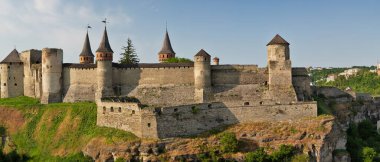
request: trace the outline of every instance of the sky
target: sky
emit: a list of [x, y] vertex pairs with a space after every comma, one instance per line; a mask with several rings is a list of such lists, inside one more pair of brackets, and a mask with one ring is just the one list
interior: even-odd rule
[[94, 53], [99, 45], [105, 25], [101, 22], [105, 17], [109, 22], [107, 26], [109, 40], [114, 53], [114, 63], [119, 60], [122, 46], [126, 46], [127, 38], [131, 39], [142, 63], [155, 63], [159, 61], [157, 54], [161, 48], [167, 21], [167, 26], [174, 51], [178, 57], [192, 58], [200, 49], [204, 49], [213, 57], [220, 57], [220, 64], [257, 64], [262, 67], [266, 65], [266, 44], [278, 33], [290, 43], [290, 56], [294, 67], [320, 66], [325, 67], [345, 67], [357, 65], [375, 65], [380, 57], [380, 1], [374, 0], [287, 0], [270, 0], [264, 1], [246, 0], [119, 0], [0, 0], [0, 59], [5, 58], [15, 47], [19, 52], [30, 49], [41, 49], [46, 47], [63, 49], [65, 63], [78, 63], [85, 37], [87, 24], [92, 27], [89, 31], [90, 42]]

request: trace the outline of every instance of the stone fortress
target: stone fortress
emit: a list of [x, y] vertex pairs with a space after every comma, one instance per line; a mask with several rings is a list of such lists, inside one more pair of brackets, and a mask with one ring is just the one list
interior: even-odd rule
[[89, 101], [97, 103], [97, 125], [116, 128], [129, 131], [142, 138], [162, 138], [195, 135], [208, 130], [231, 124], [264, 121], [278, 121], [313, 116], [317, 116], [317, 103], [311, 100], [310, 79], [305, 68], [292, 68], [289, 49], [289, 43], [277, 34], [267, 45], [267, 67], [260, 68], [256, 65], [219, 65], [219, 58], [215, 57], [211, 66], [211, 57], [203, 48], [194, 57], [194, 63], [163, 63], [166, 59], [175, 57], [175, 53], [171, 45], [168, 32], [166, 31], [162, 49], [158, 54], [159, 63], [141, 63], [132, 65], [113, 63], [113, 51], [108, 40], [107, 28], [105, 28], [99, 47], [94, 55], [91, 49], [88, 33], [86, 35], [83, 49], [79, 56], [79, 63], [63, 63], [63, 49], [47, 48], [40, 50], [33, 49], [20, 52], [13, 50], [0, 64], [0, 70], [1, 98], [24, 96], [39, 98], [42, 104], [61, 102], [72, 102]]

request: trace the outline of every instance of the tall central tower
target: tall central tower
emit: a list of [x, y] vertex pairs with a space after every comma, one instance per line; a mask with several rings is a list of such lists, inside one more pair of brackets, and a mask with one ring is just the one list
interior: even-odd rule
[[80, 63], [83, 64], [93, 64], [94, 62], [94, 54], [92, 52], [90, 43], [88, 34], [88, 30], [86, 34], [85, 40], [82, 51], [80, 54]]
[[109, 96], [113, 96], [114, 94], [112, 87], [112, 69], [113, 51], [110, 46], [108, 39], [108, 36], [106, 27], [105, 26], [104, 32], [101, 43], [100, 43], [99, 47], [96, 52], [97, 68], [97, 82], [98, 86], [97, 89], [96, 100], [100, 102], [101, 98]]
[[269, 91], [272, 99], [276, 102], [281, 103], [290, 103], [296, 101], [296, 94], [294, 88], [292, 84], [292, 70], [290, 56], [289, 47], [289, 43], [285, 40], [279, 35], [277, 34], [267, 45], [268, 61], [268, 65], [269, 79], [268, 83], [269, 87]]
[[174, 51], [172, 48], [169, 36], [167, 29], [166, 31], [162, 47], [159, 53], [158, 54], [159, 58], [159, 62], [161, 63], [165, 61], [170, 58], [174, 58], [176, 53]]

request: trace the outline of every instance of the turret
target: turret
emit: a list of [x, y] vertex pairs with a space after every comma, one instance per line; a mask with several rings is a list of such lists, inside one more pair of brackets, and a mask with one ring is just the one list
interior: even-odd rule
[[273, 100], [279, 103], [288, 103], [296, 101], [296, 95], [292, 83], [292, 75], [291, 71], [292, 71], [290, 56], [289, 49], [289, 43], [280, 36], [276, 35], [267, 45], [268, 60], [268, 64], [269, 80], [268, 82], [270, 95], [271, 95]]
[[92, 52], [90, 43], [88, 34], [88, 30], [86, 34], [85, 40], [82, 51], [80, 54], [80, 63], [83, 64], [93, 64], [94, 62], [94, 54]]
[[62, 71], [63, 57], [63, 53], [62, 49], [50, 48], [46, 48], [42, 49], [42, 90], [41, 103], [45, 104], [52, 103], [62, 102]]
[[170, 58], [174, 58], [175, 57], [175, 53], [173, 49], [172, 48], [169, 36], [168, 31], [166, 31], [162, 47], [159, 53], [158, 52], [159, 60], [160, 63], [165, 61]]
[[195, 102], [200, 103], [208, 102], [212, 100], [212, 96], [211, 77], [211, 67], [210, 62], [211, 57], [207, 52], [202, 49], [194, 56], [194, 76], [195, 80], [194, 84], [195, 88]]
[[105, 28], [101, 43], [100, 43], [99, 47], [96, 52], [97, 68], [97, 83], [98, 85], [96, 98], [98, 102], [99, 100], [100, 102], [101, 98], [109, 96], [113, 96], [114, 94], [112, 87], [112, 69], [113, 51], [110, 46], [108, 39], [107, 29]]
[[214, 57], [213, 59], [214, 65], [219, 65], [219, 61], [220, 59], [218, 57]]
[[0, 62], [0, 74], [1, 98], [9, 98], [13, 97], [22, 96], [23, 94], [23, 63], [20, 59], [18, 51], [15, 48], [4, 60]]

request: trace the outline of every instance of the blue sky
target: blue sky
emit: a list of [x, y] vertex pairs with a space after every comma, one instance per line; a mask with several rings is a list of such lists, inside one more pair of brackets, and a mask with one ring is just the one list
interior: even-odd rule
[[333, 66], [374, 65], [380, 57], [380, 1], [373, 0], [361, 1], [335, 0], [321, 0], [317, 1], [307, 0], [276, 0], [264, 1], [242, 0], [238, 1], [226, 0], [129, 0], [33, 0], [0, 0], [0, 59], [4, 58], [15, 46], [20, 52], [29, 49], [41, 49], [45, 47], [62, 48], [64, 52], [64, 62], [79, 62], [78, 56], [81, 51], [86, 31], [85, 25], [89, 24], [93, 27], [89, 32], [93, 52], [97, 50], [104, 26], [100, 21], [106, 17], [110, 22], [107, 27], [111, 46], [114, 51], [114, 61], [119, 60], [119, 54], [128, 37], [132, 39], [142, 62], [157, 62], [157, 53], [161, 47], [165, 29], [165, 22], [168, 21], [168, 28], [173, 48], [179, 57], [191, 58], [202, 48], [212, 55], [220, 58], [222, 64], [257, 64], [261, 66], [266, 66], [266, 45], [277, 32], [291, 44], [290, 49], [293, 66]]

